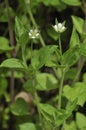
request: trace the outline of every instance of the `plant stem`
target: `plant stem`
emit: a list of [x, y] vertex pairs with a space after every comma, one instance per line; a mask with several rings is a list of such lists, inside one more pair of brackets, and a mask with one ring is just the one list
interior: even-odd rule
[[73, 84], [77, 81], [79, 80], [81, 71], [85, 62], [86, 61], [84, 57], [81, 57], [78, 64], [78, 71], [73, 81]]
[[[8, 22], [9, 33], [10, 41], [10, 45], [13, 46], [14, 46], [14, 35], [13, 30], [12, 21], [9, 8], [9, 4], [8, 0], [5, 0], [6, 8], [7, 8]], [[10, 85], [10, 94], [11, 102], [13, 102], [14, 98], [14, 70], [11, 71]], [[14, 53], [14, 49], [11, 54], [13, 58], [14, 57], [15, 57], [16, 54]]]
[[[38, 28], [35, 20], [33, 16], [32, 12], [30, 8], [30, 4], [27, 8], [27, 4], [25, 3], [27, 11], [27, 12], [29, 15], [33, 25], [34, 25], [35, 28]], [[45, 46], [45, 43], [41, 35], [41, 33], [39, 37], [42, 47], [43, 46]]]
[[37, 93], [37, 91], [35, 91], [35, 95], [34, 93], [35, 97], [35, 99], [38, 111], [40, 123], [42, 123], [41, 112], [40, 114], [39, 103], [39, 99]]
[[[59, 110], [61, 108], [61, 104], [62, 94], [62, 90], [64, 78], [64, 74], [65, 74], [64, 70], [62, 68], [62, 76], [60, 81], [59, 92], [58, 105]], [[60, 33], [59, 36], [59, 45], [61, 56], [62, 54], [62, 48], [61, 44]]]
[[33, 41], [31, 40], [32, 41], [31, 44], [31, 60], [33, 56]]
[[61, 55], [62, 55], [62, 49], [61, 42], [60, 33], [59, 36], [59, 47]]
[[[40, 123], [42, 123], [41, 118], [41, 114], [39, 108], [39, 98], [37, 92], [38, 91], [34, 88], [35, 90], [34, 95], [35, 99], [35, 103], [37, 107], [38, 112], [40, 121]], [[31, 60], [33, 56], [33, 40], [30, 41], [32, 41], [31, 44]], [[34, 82], [34, 78], [35, 78], [33, 75], [32, 79], [33, 87], [35, 86]], [[36, 72], [35, 73], [36, 75]]]
[[61, 102], [62, 98], [62, 91], [64, 78], [65, 72], [66, 71], [62, 70], [62, 77], [60, 82], [59, 91], [59, 93], [58, 104], [58, 108], [61, 109], [61, 104], [62, 100]]
[[27, 66], [25, 56], [25, 46], [23, 46], [22, 49], [22, 59], [24, 63], [25, 66]]

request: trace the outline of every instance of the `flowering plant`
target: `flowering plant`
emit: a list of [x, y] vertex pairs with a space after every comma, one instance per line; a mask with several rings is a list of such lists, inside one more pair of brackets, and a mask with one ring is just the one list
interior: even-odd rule
[[[85, 67], [86, 57], [86, 20], [84, 16], [86, 13], [86, 0], [11, 0], [5, 0], [0, 2], [0, 15], [1, 13], [0, 22], [0, 58], [0, 120], [0, 130], [86, 130], [86, 115], [85, 111], [86, 93], [86, 71]], [[56, 16], [55, 24], [52, 23]], [[60, 22], [65, 21], [66, 22]]]

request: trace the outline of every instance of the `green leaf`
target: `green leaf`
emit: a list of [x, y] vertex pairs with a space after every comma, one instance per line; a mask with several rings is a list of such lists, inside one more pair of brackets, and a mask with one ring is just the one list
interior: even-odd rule
[[42, 3], [46, 5], [47, 6], [51, 6], [49, 5], [55, 6], [61, 4], [60, 0], [56, 1], [58, 0], [51, 0], [53, 1], [47, 0], [37, 0], [37, 2], [44, 2]]
[[80, 42], [78, 34], [76, 31], [75, 27], [73, 27], [72, 33], [70, 41], [70, 48], [75, 47], [77, 44], [78, 46]]
[[7, 80], [3, 77], [0, 76], [0, 96], [5, 94], [7, 90], [7, 84], [8, 86]]
[[86, 73], [84, 73], [83, 76], [83, 81], [86, 85]]
[[57, 110], [57, 112], [55, 114], [55, 126], [59, 127], [62, 123], [63, 124], [66, 119], [68, 119], [68, 118], [70, 115], [70, 113], [68, 113], [63, 109], [59, 109], [61, 110]]
[[39, 109], [41, 113], [43, 116], [47, 121], [52, 123], [54, 121], [53, 118], [54, 115], [56, 110], [54, 107], [48, 104], [44, 104], [40, 103], [39, 105]]
[[79, 129], [82, 130], [86, 130], [86, 116], [85, 116], [82, 114], [78, 112], [77, 111], [76, 118], [76, 123]]
[[72, 113], [72, 111], [75, 107], [75, 102], [71, 102], [73, 103], [70, 105], [71, 110], [70, 108], [68, 111], [63, 109], [57, 109], [52, 106], [48, 104], [39, 104], [39, 109], [44, 118], [55, 127], [57, 127], [64, 123], [64, 122]]
[[60, 11], [66, 8], [66, 5], [64, 4], [63, 3], [61, 0], [51, 0], [53, 1], [47, 0], [37, 0], [38, 3], [42, 3], [46, 6], [51, 6], [55, 7], [58, 11]]
[[86, 57], [86, 43], [82, 43], [81, 45], [80, 43], [80, 54], [85, 57]]
[[50, 29], [47, 29], [47, 32], [50, 37], [56, 41], [57, 41], [57, 40], [59, 37], [58, 33], [52, 28], [48, 28]]
[[76, 76], [76, 74], [78, 70], [75, 68], [69, 68], [66, 73], [64, 79], [65, 80], [74, 80], [74, 79]]
[[50, 90], [54, 89], [58, 87], [58, 84], [56, 83], [58, 83], [56, 78], [51, 74], [45, 73], [39, 73], [41, 74], [37, 74], [36, 77], [36, 89], [38, 90], [42, 90], [40, 91], [45, 90]]
[[23, 35], [25, 31], [23, 26], [19, 18], [16, 16], [15, 19], [15, 33], [17, 37], [18, 38]]
[[24, 123], [19, 125], [19, 130], [28, 130], [26, 129], [31, 130], [37, 130], [35, 125], [32, 123]]
[[86, 87], [84, 83], [78, 82], [76, 83], [75, 83], [73, 87], [68, 86], [70, 85], [65, 85], [63, 89], [63, 95], [70, 101], [74, 101], [75, 99], [79, 100], [77, 102], [77, 104], [83, 106], [84, 102], [85, 104], [86, 98]]
[[74, 46], [76, 47], [71, 48], [64, 53], [61, 60], [63, 65], [71, 66], [75, 64], [78, 60], [80, 57], [80, 50], [79, 46]]
[[[53, 54], [56, 52], [57, 48], [58, 47], [54, 45], [50, 45], [48, 46], [42, 47], [39, 51], [35, 52], [35, 55], [34, 53], [31, 61], [31, 62], [34, 69], [38, 69], [42, 67], [43, 65], [47, 66], [48, 64], [48, 67], [55, 66], [56, 66], [56, 64], [54, 60], [55, 59], [52, 59]], [[48, 63], [49, 61], [50, 65]]]
[[56, 126], [59, 126], [64, 123], [65, 120], [69, 118], [72, 114], [73, 110], [75, 110], [75, 108], [77, 104], [77, 100], [72, 101], [74, 102], [68, 102], [67, 107], [66, 105], [66, 110], [62, 109], [56, 111], [55, 115], [56, 121], [55, 122]]
[[72, 19], [74, 26], [79, 33], [82, 34], [86, 34], [86, 33], [84, 33], [83, 29], [85, 21], [84, 23], [84, 20], [81, 18], [76, 16], [72, 16]]
[[65, 122], [64, 126], [64, 130], [77, 130], [76, 124], [77, 123], [73, 121], [69, 124], [66, 124]]
[[69, 102], [68, 103], [66, 107], [66, 111], [69, 113], [70, 113], [71, 116], [73, 109], [74, 111], [77, 105], [77, 99], [73, 100], [75, 101]]
[[80, 6], [82, 4], [80, 0], [60, 0], [63, 2], [68, 5], [73, 6]]
[[23, 100], [25, 99], [19, 98], [12, 104], [11, 104], [10, 108], [12, 113], [17, 116], [19, 116], [28, 115], [29, 113], [28, 106], [26, 102]]
[[18, 59], [14, 58], [10, 58], [10, 59], [5, 60], [1, 63], [0, 68], [4, 68], [17, 69], [25, 69], [26, 67], [22, 61]]
[[24, 90], [28, 92], [34, 92], [35, 91], [34, 87], [35, 89], [35, 85], [33, 79], [30, 79], [26, 81], [23, 85]]
[[[19, 79], [24, 77], [24, 76], [23, 72], [21, 72], [17, 70], [17, 72], [15, 69], [14, 74], [14, 78]], [[10, 70], [6, 73], [5, 74], [6, 77], [11, 77], [11, 71]]]
[[15, 20], [15, 29], [16, 39], [19, 44], [23, 46], [26, 44], [27, 44], [29, 38], [28, 34], [25, 29], [23, 25], [18, 17], [16, 17]]
[[0, 52], [2, 52], [9, 51], [13, 49], [13, 47], [10, 47], [9, 44], [9, 40], [7, 38], [3, 37], [0, 36]]
[[54, 107], [48, 104], [44, 104], [40, 103], [39, 106], [40, 110], [52, 116], [53, 114], [56, 110]]

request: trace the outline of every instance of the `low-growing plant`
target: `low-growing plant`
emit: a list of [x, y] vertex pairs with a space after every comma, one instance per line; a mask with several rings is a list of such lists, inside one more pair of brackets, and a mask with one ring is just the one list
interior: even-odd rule
[[[7, 9], [5, 14], [5, 8], [4, 11], [3, 17], [0, 18], [3, 22], [8, 22], [8, 26], [7, 31], [9, 30], [10, 44], [8, 39], [4, 36], [0, 36], [0, 45], [1, 43], [0, 50], [1, 54], [5, 53], [7, 58], [3, 60], [0, 65], [0, 95], [1, 103], [3, 99], [5, 103], [0, 104], [1, 121], [0, 124], [3, 127], [0, 129], [8, 128], [8, 123], [15, 123], [11, 129], [20, 130], [86, 130], [86, 118], [85, 114], [80, 111], [79, 108], [84, 106], [86, 99], [86, 73], [82, 71], [84, 65], [86, 60], [86, 19], [73, 15], [71, 16], [72, 24], [72, 32], [70, 37], [69, 44], [66, 50], [63, 49], [63, 39], [67, 38], [67, 32], [69, 27], [66, 23], [66, 19], [60, 22], [56, 16], [55, 23], [50, 25], [50, 28], [46, 29], [45, 34], [43, 33], [41, 28], [37, 23], [34, 17], [36, 15], [37, 18], [37, 8], [41, 3], [46, 6], [53, 7], [58, 11], [62, 11], [68, 7], [72, 6], [73, 7], [77, 7], [81, 9], [86, 16], [86, 2], [78, 0], [51, 0], [53, 1], [45, 0], [35, 0], [37, 1], [31, 0], [19, 0], [20, 5], [18, 9], [15, 13], [9, 6], [8, 0], [5, 0], [6, 9]], [[46, 43], [49, 36], [52, 42], [53, 40], [53, 44]], [[14, 25], [12, 22], [11, 17], [15, 18]], [[13, 35], [15, 30], [15, 36]], [[43, 40], [42, 32], [44, 36]], [[20, 10], [19, 15], [17, 14]], [[48, 100], [48, 95], [50, 96]]]

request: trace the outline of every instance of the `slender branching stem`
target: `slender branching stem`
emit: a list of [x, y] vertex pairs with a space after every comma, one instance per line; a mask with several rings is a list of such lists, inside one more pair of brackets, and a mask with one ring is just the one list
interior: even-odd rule
[[[64, 79], [65, 72], [63, 68], [62, 71], [62, 76], [60, 80], [59, 91], [58, 106], [59, 110], [61, 108], [61, 104], [62, 100], [61, 102], [62, 98], [62, 92]], [[59, 33], [59, 47], [61, 55], [62, 55], [62, 48], [60, 35]]]
[[33, 41], [31, 40], [32, 41], [31, 44], [31, 60], [33, 56]]
[[81, 57], [78, 63], [78, 70], [75, 77], [73, 81], [73, 84], [80, 79], [80, 74], [82, 69], [85, 62], [86, 61], [84, 57]]
[[59, 33], [59, 47], [61, 55], [62, 55], [62, 48], [60, 35]]
[[27, 66], [25, 55], [25, 46], [24, 46], [20, 49], [22, 49], [22, 59], [25, 66]]
[[58, 105], [58, 108], [61, 109], [62, 98], [62, 94], [63, 84], [65, 72], [66, 71], [62, 70], [62, 76], [60, 81], [59, 90]]

